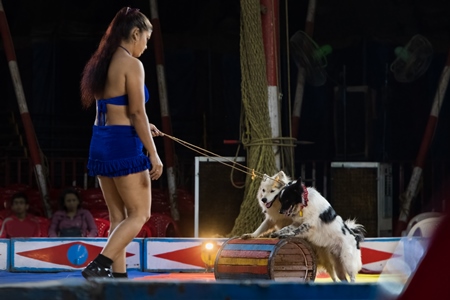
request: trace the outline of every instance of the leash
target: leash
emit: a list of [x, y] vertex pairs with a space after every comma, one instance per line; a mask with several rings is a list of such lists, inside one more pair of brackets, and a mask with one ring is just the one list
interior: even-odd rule
[[[242, 172], [246, 174], [251, 175], [251, 179], [253, 180], [257, 177], [264, 179], [264, 174], [248, 167], [237, 162], [200, 147], [192, 144], [180, 139], [160, 131], [161, 135], [165, 137], [169, 138], [178, 143], [193, 151], [198, 153], [224, 165], [232, 168]], [[222, 158], [222, 160], [215, 159], [217, 158]]]

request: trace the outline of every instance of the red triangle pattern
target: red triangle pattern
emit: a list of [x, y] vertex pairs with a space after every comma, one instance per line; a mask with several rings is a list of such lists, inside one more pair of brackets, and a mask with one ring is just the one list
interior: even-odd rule
[[[19, 252], [16, 254], [22, 256], [38, 260], [55, 264], [63, 265], [76, 268], [84, 267], [98, 255], [101, 251], [102, 247], [97, 246], [81, 242], [71, 242], [73, 243], [61, 244], [63, 245], [49, 247], [33, 250]], [[83, 264], [79, 265], [73, 264], [69, 259], [67, 253], [70, 248], [75, 245], [83, 246], [87, 249], [88, 255], [86, 260]], [[126, 252], [127, 257], [135, 255], [135, 254]]]
[[393, 253], [362, 247], [361, 248], [362, 265], [373, 263], [376, 262], [390, 259], [393, 255]]
[[205, 263], [202, 261], [201, 256], [201, 251], [202, 247], [203, 246], [199, 245], [194, 247], [186, 248], [170, 252], [163, 253], [155, 255], [153, 256], [160, 258], [171, 260], [173, 261], [196, 266], [203, 268], [205, 267]]

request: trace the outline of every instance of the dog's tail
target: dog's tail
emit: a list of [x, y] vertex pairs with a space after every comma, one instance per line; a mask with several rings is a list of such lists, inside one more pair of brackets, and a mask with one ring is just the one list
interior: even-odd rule
[[358, 243], [364, 241], [364, 239], [366, 231], [363, 225], [356, 223], [357, 222], [356, 219], [347, 219], [345, 222], [346, 226], [352, 231]]

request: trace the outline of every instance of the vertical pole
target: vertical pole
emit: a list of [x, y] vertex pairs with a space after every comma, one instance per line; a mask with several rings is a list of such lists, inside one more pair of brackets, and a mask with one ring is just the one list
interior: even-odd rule
[[27, 142], [34, 167], [37, 181], [45, 209], [46, 215], [47, 217], [51, 217], [52, 212], [47, 200], [48, 198], [48, 194], [46, 181], [41, 161], [40, 150], [30, 115], [28, 109], [24, 93], [16, 57], [14, 47], [2, 1], [0, 0], [0, 29], [7, 60], [9, 67], [20, 112], [25, 131]]
[[[162, 122], [162, 131], [172, 136], [172, 129], [169, 111], [166, 83], [164, 64], [163, 45], [161, 30], [159, 19], [157, 1], [155, 0], [150, 0], [150, 6], [151, 22], [153, 26], [153, 38], [155, 49], [155, 54], [157, 74], [158, 85]], [[165, 154], [165, 160], [168, 183], [169, 194], [171, 209], [171, 214], [174, 220], [179, 221], [179, 215], [177, 201], [177, 192], [174, 169], [175, 162], [173, 141], [168, 138], [164, 138]]]
[[[299, 68], [298, 72], [296, 92], [295, 93], [295, 97], [293, 109], [292, 124], [292, 135], [294, 138], [298, 138], [299, 124], [300, 120], [303, 97], [304, 93], [305, 75], [305, 68]], [[305, 32], [308, 36], [312, 37], [314, 29], [314, 18], [316, 7], [316, 0], [309, 0], [305, 26]]]
[[426, 157], [433, 138], [439, 114], [446, 92], [450, 76], [450, 52], [449, 50], [446, 64], [442, 72], [438, 88], [435, 95], [432, 107], [422, 141], [408, 186], [404, 194], [401, 196], [402, 204], [399, 217], [395, 231], [395, 236], [400, 236], [403, 229], [406, 229], [409, 216], [409, 213], [412, 200], [416, 194], [419, 183], [425, 163]]
[[[261, 18], [262, 24], [262, 31], [264, 47], [266, 59], [266, 71], [268, 86], [268, 104], [270, 121], [272, 133], [272, 138], [275, 139], [279, 138], [281, 133], [280, 126], [280, 113], [279, 102], [278, 79], [278, 36], [279, 0], [261, 0], [260, 3], [262, 7], [262, 14]], [[277, 146], [272, 146], [275, 154], [275, 161], [277, 169], [281, 169], [281, 156]]]

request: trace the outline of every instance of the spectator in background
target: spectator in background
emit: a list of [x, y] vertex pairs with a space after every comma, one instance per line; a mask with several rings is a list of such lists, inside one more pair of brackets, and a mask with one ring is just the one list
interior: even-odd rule
[[75, 189], [70, 188], [63, 191], [60, 200], [60, 205], [62, 209], [54, 213], [49, 230], [49, 237], [96, 237], [98, 232], [96, 224], [92, 215], [88, 210], [81, 208], [81, 200], [79, 194]]
[[25, 193], [20, 192], [13, 195], [11, 199], [11, 207], [12, 215], [4, 219], [2, 225], [0, 229], [0, 238], [33, 237], [41, 237], [40, 227], [39, 223], [36, 217], [28, 213], [29, 204], [28, 199]]

